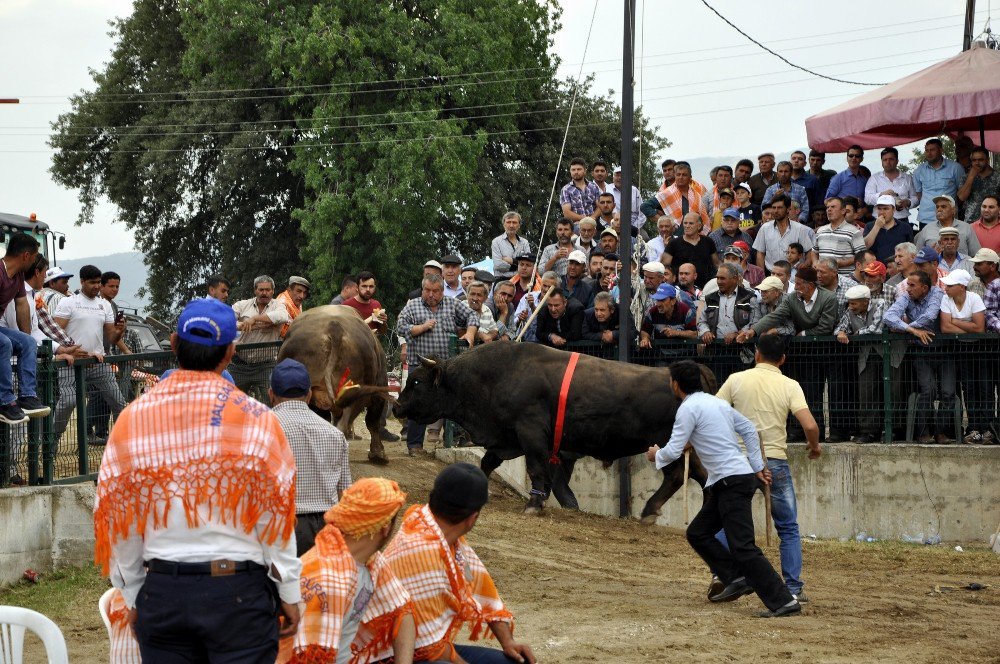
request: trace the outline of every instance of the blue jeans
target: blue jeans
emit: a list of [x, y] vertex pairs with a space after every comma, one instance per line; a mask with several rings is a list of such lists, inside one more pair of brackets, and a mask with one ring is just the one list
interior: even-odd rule
[[13, 379], [11, 367], [12, 355], [17, 357], [19, 392], [22, 397], [36, 397], [36, 376], [37, 344], [33, 337], [16, 330], [0, 327], [0, 404], [6, 405], [15, 402], [17, 398], [13, 391]]
[[[771, 495], [772, 518], [780, 541], [779, 549], [782, 575], [789, 592], [797, 595], [802, 592], [803, 584], [801, 580], [802, 560], [802, 551], [800, 535], [797, 520], [797, 506], [791, 474], [787, 459], [768, 459], [767, 464], [772, 474]], [[723, 530], [716, 534], [717, 539], [728, 548], [728, 543]]]
[[[508, 658], [500, 649], [479, 646], [463, 645], [455, 645], [455, 649], [460, 657], [469, 664], [510, 664], [516, 660]], [[442, 661], [429, 664], [447, 664], [447, 662]]]

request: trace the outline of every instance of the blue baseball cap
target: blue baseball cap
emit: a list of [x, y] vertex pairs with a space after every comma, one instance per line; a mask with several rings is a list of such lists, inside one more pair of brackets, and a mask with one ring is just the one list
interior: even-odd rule
[[190, 301], [180, 315], [177, 325], [177, 333], [180, 338], [191, 343], [210, 346], [223, 346], [228, 345], [234, 341], [238, 335], [236, 315], [232, 308], [213, 298], [201, 298]]
[[291, 358], [286, 358], [277, 364], [272, 371], [270, 382], [271, 388], [277, 396], [292, 398], [305, 396], [311, 388], [312, 383], [307, 369], [304, 364]]
[[654, 294], [650, 296], [651, 299], [657, 301], [663, 301], [663, 300], [676, 297], [677, 293], [676, 288], [672, 285], [668, 283], [664, 283], [659, 286]]
[[723, 213], [723, 217], [731, 217], [739, 219], [740, 215], [739, 209], [735, 207], [731, 207], [726, 209], [725, 209]]
[[928, 263], [934, 261], [940, 262], [940, 255], [930, 246], [923, 246], [918, 252], [915, 257], [913, 262], [919, 264]]

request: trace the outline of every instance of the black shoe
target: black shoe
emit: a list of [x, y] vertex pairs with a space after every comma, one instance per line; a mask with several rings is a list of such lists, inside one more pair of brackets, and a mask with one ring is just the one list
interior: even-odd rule
[[769, 618], [786, 617], [800, 614], [802, 610], [802, 606], [798, 600], [793, 599], [791, 602], [773, 611], [764, 611], [757, 614], [760, 618]]
[[9, 480], [9, 484], [13, 486], [19, 486], [17, 487], [26, 486], [28, 484], [19, 474], [14, 474]]
[[88, 445], [93, 446], [104, 446], [107, 442], [107, 438], [95, 435], [89, 435], [87, 441]]
[[50, 407], [43, 404], [37, 396], [19, 397], [17, 404], [25, 414], [31, 418], [44, 417], [48, 415], [51, 411]]
[[809, 603], [809, 598], [804, 592], [800, 590], [798, 594], [794, 593], [792, 594], [793, 598], [799, 602], [800, 604]]
[[391, 432], [387, 429], [383, 428], [380, 433], [380, 437], [382, 441], [389, 442], [397, 442], [401, 439], [399, 436]]
[[860, 444], [868, 444], [876, 442], [876, 438], [874, 436], [867, 434], [862, 434], [854, 438], [854, 442]]
[[751, 594], [755, 592], [753, 588], [746, 582], [745, 578], [741, 578], [729, 584], [719, 593], [709, 597], [709, 600], [714, 603], [734, 601], [745, 595]]
[[722, 581], [717, 576], [713, 575], [708, 590], [707, 596], [710, 598], [717, 595], [723, 591], [725, 587]]
[[27, 422], [29, 418], [18, 405], [16, 401], [11, 403], [0, 406], [0, 421], [4, 422], [11, 425]]

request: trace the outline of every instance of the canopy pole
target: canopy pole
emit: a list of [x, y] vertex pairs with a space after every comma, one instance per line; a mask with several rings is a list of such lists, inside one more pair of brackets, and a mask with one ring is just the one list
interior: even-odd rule
[[963, 52], [971, 49], [974, 26], [975, 8], [975, 0], [967, 0], [967, 4], [965, 18], [963, 40]]

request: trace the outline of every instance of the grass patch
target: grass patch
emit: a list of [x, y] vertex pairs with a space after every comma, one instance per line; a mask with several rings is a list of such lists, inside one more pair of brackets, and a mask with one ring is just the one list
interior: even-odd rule
[[80, 617], [91, 613], [98, 616], [97, 601], [109, 586], [107, 580], [102, 578], [96, 566], [85, 568], [66, 568], [43, 575], [37, 584], [24, 581], [0, 590], [0, 604], [24, 607], [40, 612], [60, 624], [78, 621]]

